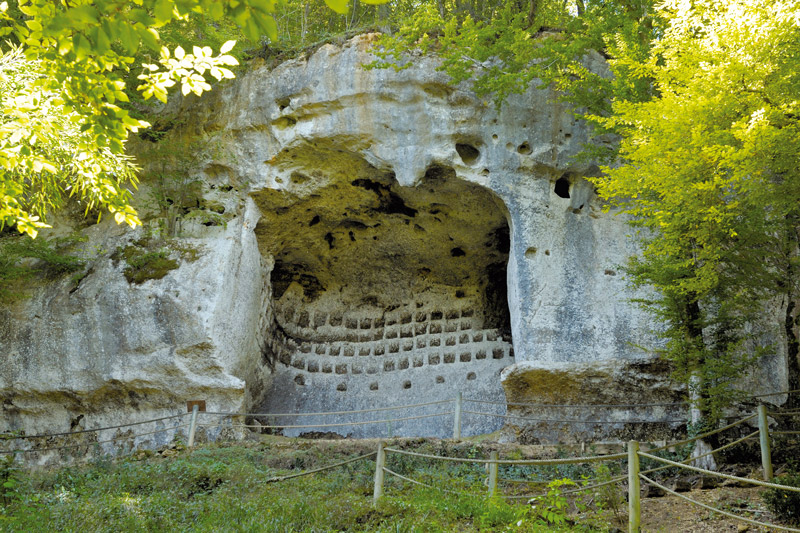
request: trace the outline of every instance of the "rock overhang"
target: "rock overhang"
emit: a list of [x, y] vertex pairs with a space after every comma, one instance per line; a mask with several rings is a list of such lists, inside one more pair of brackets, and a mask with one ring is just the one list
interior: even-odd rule
[[[137, 383], [130, 365], [110, 364], [106, 346], [128, 346], [120, 353], [162, 360], [154, 382], [163, 383], [172, 374], [182, 384], [171, 397], [216, 393], [215, 406], [228, 410], [270, 406], [269, 397], [310, 397], [327, 411], [341, 405], [404, 403], [421, 393], [449, 397], [464, 386], [483, 399], [514, 400], [516, 387], [500, 388], [499, 372], [518, 361], [507, 373], [529, 371], [545, 384], [554, 376], [550, 364], [625, 365], [643, 356], [637, 347], [658, 344], [650, 318], [630, 300], [648, 293], [627, 285], [619, 267], [638, 248], [623, 219], [606, 213], [585, 176], [596, 174], [596, 166], [573, 159], [588, 139], [588, 129], [548, 90], [533, 89], [509, 98], [499, 110], [475, 97], [467, 85], [451, 86], [433, 57], [419, 57], [403, 72], [360, 69], [369, 60], [370, 37], [359, 37], [341, 46], [326, 45], [311, 55], [269, 69], [257, 67], [202, 99], [186, 99], [174, 138], [203, 140], [191, 173], [209, 188], [231, 190], [235, 198], [226, 203], [227, 227], [195, 228], [189, 232], [206, 251], [197, 266], [185, 265], [161, 280], [129, 288], [117, 267], [104, 263], [72, 296], [56, 296], [87, 304], [75, 320], [52, 312], [49, 320], [74, 333], [87, 325], [110, 344], [84, 343], [58, 355], [77, 368], [86, 346], [99, 363], [91, 383], [121, 378]], [[448, 434], [449, 421], [438, 426], [422, 425], [395, 428], [395, 434]], [[173, 307], [179, 323], [165, 329], [154, 325], [164, 313], [151, 303], [155, 299]], [[101, 321], [119, 312], [140, 332], [137, 338]], [[6, 338], [16, 354], [32, 333], [22, 326]], [[55, 289], [32, 304], [30, 315], [54, 299]], [[42, 372], [32, 377], [32, 389], [52, 386]], [[517, 399], [537, 400], [535, 386]], [[80, 300], [91, 286], [97, 303]], [[54, 341], [43, 338], [31, 344], [44, 349]], [[288, 402], [286, 408], [301, 410], [311, 405]], [[186, 349], [207, 338], [207, 349]], [[473, 433], [496, 428], [476, 423]], [[227, 389], [218, 395], [211, 385]]]

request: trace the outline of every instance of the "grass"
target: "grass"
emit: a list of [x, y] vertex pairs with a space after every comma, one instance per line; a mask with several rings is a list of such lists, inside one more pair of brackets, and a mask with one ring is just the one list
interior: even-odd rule
[[[100, 460], [84, 466], [8, 474], [16, 479], [15, 493], [0, 506], [0, 528], [4, 531], [63, 531], [67, 532], [174, 531], [300, 532], [355, 531], [410, 532], [491, 531], [595, 531], [589, 521], [583, 526], [569, 520], [549, 524], [527, 504], [486, 498], [483, 466], [433, 462], [423, 459], [390, 454], [387, 466], [397, 472], [433, 485], [470, 494], [455, 495], [424, 487], [415, 486], [387, 475], [383, 500], [374, 508], [372, 502], [374, 459], [366, 459], [330, 471], [269, 484], [269, 478], [323, 466], [371, 451], [373, 446], [356, 442], [343, 445], [276, 438], [255, 444], [209, 445], [169, 457], [142, 454], [140, 459]], [[480, 448], [470, 444], [464, 450], [439, 444], [416, 443], [418, 449], [429, 453], [483, 456]]]

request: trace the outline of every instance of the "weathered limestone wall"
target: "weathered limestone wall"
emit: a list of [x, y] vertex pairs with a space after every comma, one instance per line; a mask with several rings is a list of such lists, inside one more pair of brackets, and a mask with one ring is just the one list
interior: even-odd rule
[[[637, 247], [623, 218], [604, 211], [586, 177], [599, 170], [574, 158], [588, 138], [586, 128], [546, 90], [532, 90], [509, 99], [499, 111], [463, 87], [450, 87], [433, 58], [417, 58], [406, 71], [363, 70], [372, 36], [359, 37], [340, 46], [326, 45], [311, 55], [270, 68], [259, 66], [201, 99], [189, 98], [181, 104], [179, 125], [159, 142], [195, 141], [195, 161], [181, 172], [202, 182], [204, 195], [226, 194], [227, 226], [207, 228], [185, 220], [183, 236], [202, 250], [196, 263], [186, 262], [162, 279], [130, 286], [110, 253], [100, 255], [75, 292], [64, 283], [40, 289], [30, 301], [0, 311], [0, 342], [7, 357], [0, 371], [0, 394], [4, 399], [3, 429], [59, 430], [83, 412], [87, 428], [128, 416], [132, 410], [143, 418], [181, 409], [187, 399], [206, 399], [209, 409], [296, 413], [347, 410], [465, 397], [519, 403], [673, 402], [678, 392], [662, 379], [665, 372], [637, 347], [658, 345], [651, 318], [629, 300], [637, 297], [618, 270]], [[779, 351], [752, 381], [756, 392], [785, 388], [785, 353], [775, 324], [765, 324], [765, 341], [778, 341]], [[391, 428], [392, 434], [449, 436], [453, 420], [446, 416], [401, 422]], [[560, 439], [568, 429], [510, 422], [504, 434], [533, 442]], [[90, 243], [112, 250], [141, 234], [105, 225], [89, 229]], [[580, 425], [580, 439], [621, 438], [632, 434], [624, 424]], [[680, 428], [675, 411], [657, 409], [644, 413], [664, 436]], [[465, 435], [500, 429], [503, 420], [466, 418]], [[336, 432], [358, 436], [387, 434], [385, 425], [341, 427]], [[331, 422], [308, 417], [286, 417], [263, 423]], [[514, 406], [513, 413], [528, 416], [541, 410]], [[603, 72], [600, 56], [588, 59], [588, 67]], [[623, 409], [609, 415], [622, 420], [631, 413]]]
[[[186, 400], [205, 399], [208, 410], [238, 411], [257, 401], [270, 378], [261, 362], [262, 322], [269, 314], [265, 263], [259, 253], [252, 230], [260, 214], [250, 200], [240, 214], [218, 235], [202, 239], [185, 239], [200, 251], [198, 261], [185, 263], [162, 279], [131, 286], [123, 275], [124, 263], [110, 259], [113, 251], [142, 235], [143, 229], [132, 232], [107, 222], [87, 229], [87, 253], [100, 250], [100, 257], [93, 261], [91, 271], [76, 287], [68, 277], [33, 292], [32, 297], [0, 310], [0, 344], [3, 358], [0, 365], [1, 431], [23, 431], [28, 434], [60, 432], [124, 424], [186, 412]], [[124, 438], [101, 447], [107, 451], [124, 449], [135, 443], [165, 444], [173, 440], [173, 430], [136, 439], [132, 436], [174, 426], [175, 420], [88, 434], [78, 440], [68, 437], [24, 442], [22, 446], [54, 447]], [[43, 463], [60, 456], [86, 453], [86, 448], [49, 452], [25, 457]]]
[[[469, 397], [527, 402], [543, 401], [519, 388], [502, 390], [496, 371], [517, 361], [539, 369], [556, 362], [631, 361], [647, 356], [632, 346], [656, 344], [651, 320], [628, 300], [636, 295], [616, 271], [637, 246], [623, 220], [605, 212], [585, 177], [598, 169], [572, 159], [587, 139], [587, 130], [546, 91], [533, 90], [509, 100], [499, 112], [465, 89], [450, 87], [432, 59], [419, 58], [413, 67], [400, 72], [360, 70], [359, 65], [369, 61], [368, 38], [352, 41], [343, 47], [325, 46], [310, 57], [284, 63], [268, 74], [255, 71], [218, 96], [218, 104], [202, 108], [195, 126], [226, 145], [225, 155], [206, 162], [209, 176], [223, 174], [248, 182], [264, 215], [257, 231], [263, 253], [295, 267], [291, 275], [306, 291], [292, 303], [292, 309], [306, 308], [309, 331], [284, 330], [290, 338], [310, 341], [279, 343], [276, 376], [266, 404], [270, 411], [356, 409], [378, 404], [408, 403], [420, 388], [428, 399], [451, 399], [460, 389]], [[488, 272], [493, 260], [479, 258], [475, 229], [460, 232], [455, 243], [489, 279], [505, 278], [508, 322], [503, 340], [514, 342], [499, 359], [479, 357], [490, 349], [461, 332], [441, 339], [424, 330], [408, 340], [373, 337], [371, 348], [352, 346], [352, 363], [339, 343], [348, 334], [326, 335], [324, 326], [313, 328], [317, 306], [336, 318], [353, 312], [358, 321], [384, 319], [380, 311], [401, 304], [414, 319], [415, 305], [423, 306], [428, 318], [435, 309], [446, 315], [459, 302], [440, 285], [471, 286], [447, 254], [447, 240], [471, 222], [488, 234], [500, 226], [496, 214], [476, 221], [493, 203], [506, 224], [509, 240], [499, 231], [493, 241], [508, 254], [505, 268]], [[405, 243], [405, 232], [390, 223], [393, 217], [421, 226], [427, 237], [399, 250], [386, 248], [365, 253], [360, 241], [374, 237]], [[382, 185], [377, 204], [340, 185], [369, 179]], [[335, 233], [354, 219], [369, 230], [349, 234], [357, 252], [336, 257], [338, 246], [349, 241], [345, 232]], [[449, 207], [434, 231], [421, 217], [427, 206], [440, 203]], [[421, 193], [431, 181], [466, 184], [425, 198]], [[461, 206], [454, 198], [467, 196], [476, 186], [494, 199]], [[426, 420], [408, 431], [446, 435], [451, 429]], [[499, 429], [502, 420], [481, 419], [471, 432]], [[357, 294], [393, 296], [366, 302], [347, 297], [354, 286]], [[629, 401], [657, 401], [660, 395], [643, 389]], [[481, 288], [461, 292], [478, 296], [466, 306], [481, 312]], [[399, 274], [412, 291], [396, 291], [391, 279]], [[427, 291], [440, 295], [435, 302], [419, 301], [417, 294]], [[598, 390], [585, 389], [585, 403], [597, 402]], [[388, 236], [372, 230], [379, 222], [393, 228]], [[340, 307], [323, 302], [330, 292], [339, 295]], [[461, 339], [471, 340], [472, 350], [461, 350]], [[423, 268], [427, 281], [408, 273]], [[319, 294], [310, 295], [309, 285], [318, 284]], [[321, 227], [315, 241], [305, 238]], [[290, 240], [275, 235], [292, 231]], [[297, 205], [306, 218], [293, 215]], [[396, 199], [395, 211], [384, 209]], [[591, 68], [604, 68], [598, 59]], [[602, 388], [615, 386], [611, 378]]]

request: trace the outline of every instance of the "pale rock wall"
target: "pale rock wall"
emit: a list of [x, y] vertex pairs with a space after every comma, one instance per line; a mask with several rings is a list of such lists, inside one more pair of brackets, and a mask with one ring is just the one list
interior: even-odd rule
[[[230, 221], [224, 232], [213, 238], [188, 240], [200, 249], [199, 260], [184, 263], [164, 278], [130, 286], [122, 271], [125, 265], [110, 258], [111, 251], [142, 234], [106, 223], [88, 228], [89, 248], [106, 250], [93, 263], [92, 271], [75, 288], [68, 278], [35, 291], [32, 297], [0, 312], [0, 341], [4, 357], [0, 367], [1, 431], [24, 431], [29, 435], [117, 425], [187, 412], [186, 400], [205, 399], [208, 410], [240, 410], [250, 403], [247, 389], [263, 390], [270, 377], [262, 369], [258, 330], [265, 314], [266, 269], [252, 232], [260, 214], [250, 200], [242, 214]], [[70, 437], [23, 442], [22, 447], [56, 447], [126, 437], [102, 447], [107, 451], [123, 449], [134, 443], [163, 444], [172, 441], [174, 430], [135, 439], [131, 435], [172, 427], [177, 421], [168, 421], [89, 434], [77, 441]], [[27, 459], [44, 462], [60, 455], [85, 454], [87, 448], [28, 455]]]
[[[588, 138], [586, 126], [556, 101], [552, 91], [532, 89], [508, 100], [500, 111], [475, 97], [466, 86], [450, 87], [435, 58], [417, 58], [407, 70], [363, 70], [372, 36], [362, 36], [340, 46], [326, 45], [311, 55], [270, 68], [257, 67], [203, 98], [183, 101], [177, 128], [163, 139], [197, 139], [202, 145], [191, 173], [209, 189], [234, 186], [240, 203], [224, 228], [185, 227], [184, 234], [203, 251], [196, 262], [186, 262], [162, 279], [131, 287], [122, 275], [122, 266], [103, 255], [74, 293], [64, 282], [39, 290], [31, 300], [0, 312], [0, 339], [5, 357], [0, 373], [4, 415], [0, 429], [65, 430], [79, 413], [85, 415], [85, 427], [179, 412], [187, 400], [206, 399], [209, 411], [263, 410], [292, 413], [356, 409], [450, 399], [457, 394], [500, 403], [468, 408], [504, 413], [503, 401], [538, 403], [558, 401], [565, 375], [575, 372], [568, 403], [600, 403], [613, 390], [629, 402], [672, 401], [677, 395], [650, 366], [639, 346], [658, 345], [651, 318], [629, 300], [640, 295], [628, 286], [618, 268], [637, 249], [623, 218], [606, 212], [585, 177], [599, 169], [573, 159]], [[387, 425], [340, 427], [335, 431], [356, 436], [395, 434], [448, 436], [453, 419], [443, 416]], [[113, 249], [140, 235], [105, 224], [88, 230], [91, 244]], [[511, 419], [505, 435], [530, 441], [559, 439], [559, 430], [542, 426], [531, 433]], [[501, 419], [466, 417], [464, 434], [492, 431], [504, 425]], [[626, 427], [582, 426], [580, 438], [626, 436]], [[753, 379], [767, 388], [781, 388], [786, 381], [779, 351], [768, 379]], [[645, 412], [667, 434], [676, 428], [674, 411]], [[324, 423], [332, 420], [295, 416], [260, 423]], [[588, 56], [589, 68], [605, 69], [599, 56]], [[531, 409], [514, 408], [516, 414], [529, 416]], [[777, 338], [771, 325], [764, 338]]]

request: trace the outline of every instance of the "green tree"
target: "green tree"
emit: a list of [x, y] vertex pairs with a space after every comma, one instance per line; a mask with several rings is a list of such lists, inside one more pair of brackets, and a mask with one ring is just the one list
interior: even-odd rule
[[[135, 168], [124, 155], [124, 145], [128, 135], [149, 124], [132, 116], [124, 105], [128, 100], [126, 83], [138, 53], [145, 50], [157, 60], [142, 65], [147, 69], [138, 88], [145, 99], [153, 96], [165, 102], [169, 88], [178, 84], [183, 94], [201, 94], [212, 87], [205, 77], [206, 73], [218, 80], [234, 77], [229, 67], [238, 63], [229, 53], [234, 42], [223, 43], [218, 56], [208, 46], [195, 46], [189, 51], [164, 47], [158, 30], [172, 23], [200, 15], [219, 22], [224, 18], [234, 20], [248, 39], [257, 43], [264, 34], [272, 41], [277, 40], [276, 0], [20, 0], [14, 3], [0, 2], [0, 37], [5, 37], [11, 45], [1, 45], [0, 82], [3, 86], [0, 121], [0, 228], [10, 224], [33, 238], [43, 226], [46, 213], [59, 207], [67, 195], [77, 195], [88, 207], [106, 207], [119, 223], [140, 224], [135, 211], [129, 203]], [[348, 0], [324, 0], [337, 13], [348, 13]], [[20, 66], [18, 46], [31, 65]], [[20, 68], [30, 75], [17, 79]], [[364, 3], [380, 3], [384, 0], [360, 0]]]
[[[478, 95], [492, 98], [498, 106], [511, 94], [524, 92], [536, 80], [541, 88], [554, 87], [563, 100], [571, 104], [575, 113], [590, 119], [595, 115], [608, 116], [614, 98], [638, 101], [648, 100], [652, 93], [652, 84], [642, 68], [650, 54], [653, 42], [663, 31], [664, 21], [650, 0], [593, 2], [553, 0], [531, 0], [526, 3], [515, 0], [490, 0], [469, 2], [457, 0], [425, 0], [413, 10], [396, 15], [397, 32], [382, 38], [374, 51], [380, 58], [369, 67], [400, 69], [410, 65], [406, 52], [413, 50], [434, 51], [443, 58], [442, 68], [456, 83], [470, 79]], [[611, 60], [612, 76], [587, 69], [586, 54], [599, 52]], [[602, 123], [594, 122], [597, 136], [606, 132]], [[614, 158], [614, 148], [600, 156]]]
[[[715, 420], [734, 391], [730, 386], [759, 352], [743, 349], [750, 336], [748, 326], [763, 313], [766, 302], [776, 294], [789, 300], [787, 312], [793, 315], [796, 287], [800, 135], [800, 3], [759, 0], [696, 1], [667, 3], [662, 8], [669, 23], [663, 36], [654, 45], [644, 75], [654, 80], [655, 97], [645, 102], [616, 99], [611, 116], [599, 121], [621, 134], [620, 164], [604, 168], [605, 176], [595, 181], [603, 197], [632, 217], [632, 223], [643, 230], [643, 252], [627, 269], [635, 283], [654, 286], [659, 296], [645, 303], [666, 323], [666, 356], [676, 363], [679, 376], [691, 385], [701, 411]], [[792, 317], [787, 316], [787, 334], [795, 352], [790, 354], [792, 380], [797, 387], [796, 337]]]

